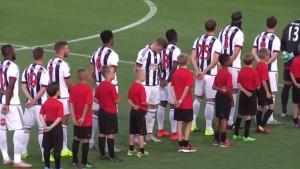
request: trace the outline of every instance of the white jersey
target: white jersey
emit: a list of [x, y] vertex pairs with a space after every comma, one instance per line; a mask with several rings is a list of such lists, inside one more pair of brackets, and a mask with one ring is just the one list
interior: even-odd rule
[[[22, 76], [22, 84], [26, 84], [27, 85], [27, 89], [30, 94], [32, 98], [35, 98], [38, 92], [40, 92], [41, 88], [43, 87], [47, 87], [47, 86], [49, 83], [49, 75], [47, 70], [41, 65], [34, 63], [33, 63], [23, 71]], [[37, 102], [37, 105], [41, 105], [42, 104], [46, 101], [47, 97], [46, 91], [42, 96]]]
[[[207, 35], [201, 35], [203, 36], [197, 38], [194, 42], [193, 46], [193, 50], [196, 50], [196, 54], [198, 58], [198, 62], [197, 63], [200, 70], [203, 71], [214, 59], [215, 54], [220, 54], [222, 49], [221, 44], [221, 43], [216, 37], [212, 36], [205, 34]], [[215, 65], [212, 69], [207, 72], [208, 75], [216, 75], [218, 70], [217, 69], [217, 65]]]
[[[3, 60], [5, 61], [1, 61], [0, 66], [0, 88], [3, 90], [7, 90], [7, 88], [9, 84], [9, 79], [12, 78], [16, 78], [16, 80], [14, 86], [13, 95], [9, 104], [12, 105], [20, 105], [19, 92], [19, 83], [18, 85], [19, 79], [19, 67], [14, 62], [7, 60]], [[1, 94], [0, 93], [1, 104], [6, 104], [6, 96]]]
[[[235, 26], [228, 26], [221, 30], [221, 31], [218, 38], [221, 42], [222, 46], [222, 54], [227, 54], [231, 56], [233, 54], [235, 47], [238, 47], [243, 48], [244, 36], [243, 32], [237, 27]], [[241, 58], [240, 60], [241, 54], [241, 50], [233, 62], [232, 67], [237, 68], [241, 68]]]
[[50, 82], [55, 82], [59, 83], [60, 87], [60, 98], [69, 98], [69, 94], [68, 87], [67, 87], [65, 79], [67, 79], [71, 78], [70, 69], [69, 64], [62, 59], [57, 57], [50, 59], [47, 66], [47, 69], [49, 73], [50, 78]]
[[159, 65], [161, 61], [161, 53], [155, 53], [151, 50], [150, 45], [147, 45], [145, 48], [140, 50], [136, 61], [137, 64], [142, 66], [145, 70], [146, 74], [146, 78], [144, 82], [142, 82], [143, 85], [148, 86], [155, 86], [159, 85], [159, 76], [158, 78]]
[[[115, 67], [118, 67], [119, 57], [117, 53], [115, 52], [110, 48], [103, 46], [102, 46], [95, 52], [91, 58], [90, 63], [91, 64], [94, 66], [94, 69], [96, 77], [96, 81], [97, 85], [105, 79], [102, 75], [101, 72], [102, 66], [106, 65], [110, 66], [111, 65]], [[112, 82], [112, 84], [116, 85], [118, 84], [117, 77], [116, 75], [115, 78]]]
[[[262, 33], [258, 35], [255, 39], [253, 44], [253, 48], [257, 48], [255, 49], [258, 50], [261, 48], [266, 48], [270, 50], [270, 57], [271, 57], [273, 53], [279, 53], [280, 51], [280, 47], [281, 43], [279, 38], [273, 33], [267, 32], [262, 32]], [[277, 60], [277, 59], [270, 64], [268, 66], [269, 71], [278, 71]]]
[[173, 67], [173, 63], [178, 61], [177, 60], [178, 56], [181, 54], [181, 50], [176, 46], [172, 44], [169, 44], [165, 50], [164, 49], [163, 54], [161, 60], [161, 69], [162, 73], [161, 75], [163, 80], [168, 80], [170, 74]]

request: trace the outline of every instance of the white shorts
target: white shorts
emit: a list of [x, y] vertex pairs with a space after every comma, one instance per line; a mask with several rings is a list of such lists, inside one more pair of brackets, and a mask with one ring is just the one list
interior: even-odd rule
[[278, 90], [278, 72], [271, 72], [270, 70], [269, 75], [270, 82], [271, 92], [277, 92]]
[[147, 102], [152, 105], [156, 105], [160, 103], [160, 98], [159, 85], [155, 86], [144, 86], [145, 88], [147, 98]]
[[[93, 111], [98, 111], [99, 109], [100, 108], [98, 103], [94, 102], [93, 101], [92, 108]], [[118, 86], [115, 86], [117, 93], [118, 91]], [[93, 91], [93, 97], [95, 92], [96, 91]]]
[[69, 99], [70, 98], [64, 98], [62, 99], [58, 99], [59, 101], [63, 103], [64, 113], [64, 115], [69, 115], [70, 114]]
[[228, 71], [232, 74], [232, 77], [233, 89], [238, 89], [237, 82], [238, 75], [240, 70], [239, 68], [228, 67]]
[[39, 116], [40, 118], [40, 113], [41, 105], [34, 105], [33, 107], [29, 108], [25, 108], [23, 118], [25, 126], [27, 126], [31, 127], [35, 125], [36, 122], [41, 129], [43, 126], [41, 122]]
[[[23, 129], [24, 126], [23, 115], [22, 107], [20, 105], [14, 106], [15, 105], [10, 105], [9, 108], [9, 112], [5, 115], [1, 113], [0, 114], [0, 119], [4, 118], [5, 120], [6, 125], [0, 125], [0, 129], [4, 130], [8, 129], [10, 131]], [[0, 110], [1, 112], [3, 106], [1, 103], [0, 106]]]
[[160, 97], [160, 101], [168, 101], [168, 103], [173, 104], [174, 104], [174, 99], [171, 92], [171, 83], [168, 83], [168, 85], [164, 87], [161, 87], [160, 85], [159, 89]]
[[213, 90], [212, 87], [214, 82], [215, 76], [209, 75], [205, 75], [203, 79], [200, 80], [196, 80], [195, 83], [195, 95], [198, 96], [203, 96], [205, 93], [205, 97], [208, 98], [215, 98], [216, 92], [216, 90]]

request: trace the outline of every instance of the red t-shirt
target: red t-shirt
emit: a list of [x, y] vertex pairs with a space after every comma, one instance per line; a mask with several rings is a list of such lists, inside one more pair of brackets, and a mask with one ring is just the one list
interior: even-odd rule
[[292, 63], [290, 72], [294, 75], [295, 78], [300, 78], [300, 57], [298, 56], [294, 58]]
[[[214, 83], [215, 86], [220, 88], [225, 87], [232, 89], [233, 89], [232, 79], [232, 75], [231, 74], [228, 70], [227, 68], [221, 67], [218, 72], [215, 78]], [[228, 94], [228, 92], [217, 91], [220, 92], [224, 94]]]
[[260, 63], [259, 61], [256, 67], [256, 69], [260, 77], [261, 82], [262, 81], [265, 80], [263, 81], [268, 81], [269, 79], [268, 68], [265, 62], [260, 61]]
[[102, 81], [98, 86], [95, 93], [94, 98], [98, 99], [99, 101], [99, 106], [107, 112], [109, 113], [116, 114], [117, 114], [117, 107], [115, 101], [115, 100], [119, 99], [119, 96], [114, 85], [111, 82], [107, 81]]
[[[174, 73], [172, 77], [171, 84], [174, 88], [176, 96], [176, 100], [179, 100], [181, 97], [184, 91], [185, 87], [193, 87], [194, 80], [193, 75], [193, 73], [189, 70], [185, 68], [178, 68]], [[193, 107], [192, 89], [190, 88], [187, 95], [186, 96], [178, 108], [179, 109], [192, 109]]]
[[136, 82], [132, 84], [128, 92], [127, 100], [128, 99], [130, 99], [133, 103], [134, 104], [140, 107], [138, 108], [145, 111], [149, 110], [147, 108], [147, 106], [141, 104], [144, 102], [146, 102], [146, 92], [144, 86], [139, 83], [136, 83]]
[[70, 103], [72, 103], [74, 104], [75, 112], [75, 119], [77, 120], [81, 118], [82, 116], [85, 104], [87, 104], [89, 107], [84, 121], [82, 124], [83, 128], [84, 127], [92, 126], [92, 109], [93, 97], [93, 93], [92, 88], [87, 85], [83, 83], [78, 83], [71, 88], [70, 97]]
[[63, 104], [59, 101], [56, 99], [52, 98], [48, 98], [45, 102], [41, 107], [40, 114], [45, 115], [45, 121], [52, 122], [53, 122], [58, 118], [62, 118], [64, 117], [64, 113]]
[[257, 87], [260, 87], [261, 85], [261, 83], [260, 78], [258, 72], [254, 69], [249, 67], [245, 67], [241, 69], [238, 75], [237, 82], [238, 83], [240, 84], [247, 90], [253, 91], [257, 89]]

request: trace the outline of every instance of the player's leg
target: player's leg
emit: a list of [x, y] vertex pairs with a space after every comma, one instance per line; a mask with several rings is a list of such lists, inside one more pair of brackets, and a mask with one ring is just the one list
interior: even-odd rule
[[298, 120], [299, 118], [298, 119], [299, 115], [299, 105], [300, 101], [299, 97], [300, 91], [295, 85], [293, 85], [292, 90], [292, 94], [293, 110], [293, 126], [296, 127], [300, 127]]
[[23, 115], [24, 121], [24, 134], [23, 138], [24, 144], [24, 149], [23, 149], [21, 157], [24, 159], [28, 157], [29, 156], [27, 148], [28, 148], [28, 144], [30, 136], [31, 129], [32, 127], [35, 123], [35, 117], [34, 106], [30, 108], [25, 108], [24, 113], [24, 117]]
[[230, 73], [232, 74], [233, 86], [233, 92], [234, 106], [232, 107], [231, 108], [229, 117], [228, 122], [228, 128], [233, 129], [234, 127], [234, 116], [236, 108], [236, 103], [237, 95], [238, 91], [237, 82], [238, 73], [239, 69], [231, 68], [229, 68]]
[[146, 150], [145, 152], [144, 144], [145, 146], [144, 141], [144, 137], [147, 133], [146, 128], [146, 122], [145, 118], [146, 112], [144, 111], [138, 110], [137, 114], [136, 115], [136, 126], [139, 141], [139, 152], [137, 154], [138, 157], [145, 157], [149, 155], [149, 154]]
[[[242, 137], [239, 134], [240, 125], [243, 117], [243, 114], [244, 116], [247, 110], [248, 112], [247, 107], [247, 105], [251, 103], [248, 103], [248, 96], [246, 96], [244, 92], [241, 91], [239, 96], [238, 111], [238, 116], [237, 114], [236, 119], [234, 123], [235, 125], [233, 138], [234, 140], [239, 139]], [[256, 96], [252, 96], [255, 97], [256, 100]], [[256, 111], [255, 112], [256, 114]]]
[[289, 93], [290, 89], [292, 86], [292, 82], [290, 74], [290, 71], [285, 69], [284, 70], [283, 75], [284, 81], [284, 85], [282, 89], [281, 96], [281, 102], [282, 108], [281, 117], [286, 117], [288, 115], [287, 106], [289, 97]]
[[171, 88], [171, 83], [169, 83], [167, 87], [167, 89], [168, 95], [167, 100], [170, 106], [169, 113], [169, 119], [171, 128], [171, 132], [170, 139], [176, 141], [178, 140], [177, 127], [177, 122], [178, 121], [174, 120], [174, 99], [172, 95]]
[[43, 150], [43, 156], [45, 167], [47, 167], [49, 169], [50, 167], [50, 153], [52, 148], [51, 144], [52, 145], [51, 141], [52, 142], [50, 135], [50, 133], [49, 132], [45, 132], [43, 135], [43, 144], [42, 142]]
[[214, 76], [210, 76], [206, 75], [204, 78], [205, 84], [205, 90], [206, 100], [205, 113], [206, 127], [205, 131], [205, 135], [208, 136], [214, 135], [214, 130], [213, 132], [212, 124], [214, 113], [215, 102], [216, 90], [213, 90], [212, 88], [214, 81], [215, 77]]
[[183, 143], [183, 139], [182, 130], [183, 123], [181, 115], [182, 114], [180, 109], [175, 109], [174, 112], [174, 120], [178, 121], [177, 122], [177, 126], [178, 142], [178, 152], [182, 152]]
[[[270, 85], [272, 94], [273, 102], [275, 106], [274, 109], [275, 111], [276, 105], [276, 96], [278, 89], [278, 72], [269, 72]], [[281, 124], [281, 122], [277, 121], [274, 117], [274, 112], [270, 117], [267, 122], [269, 124]]]
[[91, 146], [88, 148], [93, 149], [95, 146], [95, 134], [97, 129], [98, 123], [98, 116], [99, 104], [98, 104], [94, 102], [93, 101], [92, 109], [93, 115], [93, 119], [92, 132], [89, 146]]
[[[220, 119], [218, 115], [217, 116], [216, 114], [214, 129], [214, 140], [212, 144], [217, 146], [220, 145]], [[217, 112], [215, 113], [217, 114]]]
[[[132, 109], [130, 110], [129, 123], [129, 145], [127, 155], [129, 156], [133, 156], [137, 155], [137, 151], [134, 148], [134, 139], [135, 135], [139, 134], [138, 133], [137, 126], [137, 121], [138, 119], [136, 117], [138, 112], [137, 111], [137, 110]], [[140, 143], [139, 140], [138, 143]]]
[[197, 123], [196, 124], [198, 114], [200, 110], [201, 105], [204, 93], [204, 80], [195, 80], [195, 99], [193, 103], [193, 120], [191, 130], [193, 132], [198, 130]]
[[89, 141], [91, 137], [92, 127], [93, 126], [88, 126], [90, 127], [81, 127], [80, 135], [79, 136], [82, 140], [82, 155], [81, 164], [82, 168], [94, 168], [94, 166], [90, 163], [88, 161], [89, 145]]
[[62, 126], [58, 124], [58, 125], [53, 128], [50, 132], [51, 136], [50, 135], [52, 142], [53, 147], [53, 151], [55, 162], [55, 167], [58, 169], [61, 167], [61, 153], [63, 145], [63, 130]]
[[190, 145], [189, 141], [191, 130], [190, 130], [192, 125], [193, 115], [193, 110], [191, 109], [186, 109], [188, 110], [183, 110], [182, 113], [183, 120], [186, 124], [185, 129], [185, 133], [184, 133], [182, 152], [196, 152], [197, 150], [197, 148]]
[[160, 137], [169, 136], [169, 133], [164, 130], [164, 124], [165, 110], [168, 103], [167, 100], [168, 95], [167, 90], [167, 86], [165, 87], [161, 87], [160, 85], [159, 90], [160, 100], [160, 104], [157, 110], [157, 115], [158, 131], [157, 136]]
[[252, 116], [251, 115], [247, 115], [245, 119], [245, 130], [243, 138], [243, 141], [255, 141], [256, 139], [252, 137], [251, 138], [249, 133], [250, 129], [252, 120]]
[[61, 152], [61, 156], [63, 157], [68, 156], [72, 156], [72, 151], [69, 150], [67, 146], [68, 145], [67, 143], [68, 133], [67, 135], [68, 131], [68, 121], [70, 112], [69, 111], [69, 100], [67, 99], [61, 99], [59, 100], [63, 103], [64, 111], [64, 116], [62, 120], [63, 136], [63, 147]]
[[72, 163], [73, 161], [73, 166], [77, 166], [79, 165], [78, 156], [78, 152], [80, 141], [79, 136], [79, 132], [80, 132], [78, 128], [80, 127], [74, 125], [74, 131], [73, 129], [74, 134], [73, 138], [72, 149], [73, 154], [72, 159], [73, 157]]
[[[3, 165], [8, 165], [14, 162], [10, 159], [10, 158], [8, 154], [7, 136], [6, 117], [1, 112], [0, 115], [0, 139], [1, 137], [0, 142], [0, 149], [2, 154], [3, 160]], [[2, 110], [2, 106], [0, 103], [0, 110]]]
[[100, 109], [98, 113], [98, 118], [99, 134], [98, 143], [100, 155], [100, 159], [107, 159], [106, 155], [105, 154], [106, 135], [105, 132], [107, 120], [106, 114], [103, 109]]

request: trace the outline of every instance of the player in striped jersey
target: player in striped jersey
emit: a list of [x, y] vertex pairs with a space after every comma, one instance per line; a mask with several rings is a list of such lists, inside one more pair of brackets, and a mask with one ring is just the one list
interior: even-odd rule
[[149, 103], [148, 110], [146, 117], [147, 134], [146, 140], [150, 141], [151, 140], [155, 142], [162, 142], [154, 136], [153, 131], [153, 129], [155, 121], [155, 113], [157, 109], [160, 102], [159, 90], [159, 86], [161, 78], [160, 69], [160, 64], [161, 60], [162, 52], [167, 46], [167, 42], [164, 38], [159, 38], [153, 43], [145, 46], [145, 48], [141, 49], [138, 54], [138, 56], [136, 62], [136, 67], [141, 67], [145, 68], [146, 76], [146, 77], [145, 81], [141, 83], [143, 84], [145, 88], [147, 97], [147, 102]]
[[[91, 80], [92, 80], [95, 87], [95, 88], [105, 79], [102, 74], [101, 72], [102, 68], [103, 65], [113, 66], [114, 70], [117, 71], [119, 59], [118, 55], [112, 48], [114, 41], [113, 34], [111, 30], [105, 30], [100, 33], [100, 37], [102, 41], [103, 45], [95, 51], [91, 58], [90, 63], [90, 70]], [[97, 127], [98, 121], [98, 116], [99, 106], [97, 103], [93, 102], [92, 111], [93, 109], [93, 119], [92, 136], [90, 140], [90, 149], [94, 148], [95, 143], [94, 138]], [[114, 80], [112, 80], [112, 84], [115, 85], [117, 92], [118, 90], [118, 84], [117, 77], [116, 75]], [[116, 148], [115, 147], [115, 151], [121, 151]]]
[[[33, 166], [21, 161], [21, 155], [24, 146], [23, 141], [24, 132], [23, 127], [24, 129], [23, 114], [22, 109], [19, 97], [19, 83], [18, 85], [19, 77], [19, 67], [13, 62], [16, 58], [14, 50], [12, 46], [8, 44], [1, 47], [1, 52], [3, 56], [3, 61], [0, 62], [0, 99], [1, 103], [0, 108], [1, 111], [0, 116], [1, 121], [0, 128], [0, 148], [2, 153], [3, 161], [3, 165], [8, 165], [13, 163], [15, 168], [29, 168]], [[14, 160], [12, 161], [8, 155], [7, 136], [6, 137], [7, 130], [14, 131], [13, 141], [14, 145]]]
[[[259, 63], [259, 59], [256, 53], [260, 48], [265, 48], [269, 49], [271, 55], [269, 60], [267, 63], [268, 65], [270, 82], [272, 95], [274, 104], [275, 104], [275, 97], [278, 90], [277, 86], [278, 84], [278, 75], [277, 56], [279, 55], [280, 51], [280, 40], [274, 33], [277, 25], [277, 21], [276, 17], [272, 16], [271, 16], [267, 18], [266, 23], [267, 29], [256, 37], [253, 44], [252, 52]], [[272, 113], [268, 121], [268, 124], [282, 124], [274, 118]]]
[[162, 78], [160, 82], [159, 93], [160, 91], [160, 106], [158, 107], [157, 114], [158, 128], [159, 130], [157, 134], [158, 137], [169, 136], [169, 133], [164, 130], [164, 117], [165, 109], [168, 103], [170, 104], [169, 120], [170, 120], [172, 134], [170, 135], [171, 140], [178, 140], [177, 129], [177, 121], [174, 120], [174, 100], [171, 93], [171, 79], [173, 74], [177, 68], [178, 67], [177, 58], [181, 53], [181, 51], [176, 45], [178, 38], [177, 33], [174, 29], [170, 29], [166, 31], [166, 37], [169, 43], [167, 47], [163, 52], [163, 54], [161, 60], [161, 74]]
[[243, 49], [244, 38], [244, 34], [241, 29], [242, 21], [242, 13], [238, 11], [235, 11], [231, 16], [231, 24], [222, 29], [219, 35], [218, 39], [221, 41], [222, 45], [222, 54], [227, 54], [231, 56], [231, 61], [232, 63], [230, 67], [228, 67], [229, 71], [232, 75], [233, 83], [233, 93], [234, 105], [231, 109], [229, 118], [228, 123], [228, 128], [234, 128], [233, 119], [236, 107], [236, 100], [238, 88], [237, 85], [237, 79], [238, 73], [241, 68], [241, 58], [240, 60], [241, 52], [242, 47]]
[[60, 41], [55, 44], [55, 47], [56, 57], [50, 59], [47, 65], [47, 69], [49, 73], [50, 78], [50, 82], [55, 82], [59, 83], [60, 87], [60, 97], [57, 99], [62, 102], [64, 107], [64, 117], [62, 121], [63, 133], [63, 148], [61, 154], [63, 156], [72, 156], [72, 152], [68, 149], [67, 144], [67, 130], [69, 114], [70, 114], [69, 109], [69, 90], [70, 90], [72, 86], [72, 82], [71, 77], [69, 64], [63, 60], [67, 57], [68, 57], [69, 49], [68, 43], [65, 41]]
[[25, 131], [23, 139], [24, 143], [24, 148], [22, 154], [22, 158], [27, 158], [28, 154], [27, 148], [29, 140], [31, 128], [34, 126], [35, 122], [37, 123], [39, 128], [38, 137], [38, 142], [39, 142], [42, 154], [43, 154], [42, 142], [43, 138], [43, 126], [41, 122], [39, 117], [41, 106], [47, 99], [46, 88], [49, 83], [49, 76], [48, 71], [41, 65], [43, 64], [44, 52], [43, 48], [38, 47], [33, 50], [33, 54], [34, 62], [25, 69], [22, 74], [22, 90], [25, 95], [27, 99], [27, 103], [25, 104], [24, 119], [25, 126], [24, 127]]
[[221, 51], [221, 43], [215, 36], [216, 26], [216, 22], [211, 19], [205, 22], [206, 34], [201, 36], [196, 39], [193, 45], [193, 49], [191, 55], [192, 63], [196, 71], [195, 92], [196, 97], [193, 103], [193, 122], [192, 126], [191, 131], [197, 130], [196, 124], [196, 120], [200, 107], [204, 94], [206, 98], [205, 114], [206, 122], [206, 126], [205, 135], [209, 136], [215, 134], [212, 127], [212, 123], [214, 112], [214, 99], [217, 91], [212, 89], [212, 88], [217, 71], [217, 65]]

